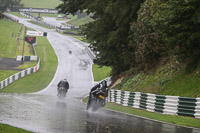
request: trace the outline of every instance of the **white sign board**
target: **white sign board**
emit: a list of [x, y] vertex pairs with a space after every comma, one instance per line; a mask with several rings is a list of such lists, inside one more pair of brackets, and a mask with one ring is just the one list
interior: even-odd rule
[[27, 35], [32, 36], [43, 36], [44, 32], [31, 31], [27, 31]]

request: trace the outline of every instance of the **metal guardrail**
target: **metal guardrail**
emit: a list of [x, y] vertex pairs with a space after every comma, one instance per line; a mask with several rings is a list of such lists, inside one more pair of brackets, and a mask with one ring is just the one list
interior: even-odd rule
[[176, 115], [191, 116], [200, 119], [200, 98], [185, 97], [175, 96], [171, 96], [159, 95], [147, 93], [137, 92], [133, 92], [117, 90], [111, 90], [109, 91], [108, 102], [114, 102], [118, 104], [120, 104], [124, 106], [128, 106], [140, 109], [143, 109], [152, 112], [156, 112], [164, 114]]

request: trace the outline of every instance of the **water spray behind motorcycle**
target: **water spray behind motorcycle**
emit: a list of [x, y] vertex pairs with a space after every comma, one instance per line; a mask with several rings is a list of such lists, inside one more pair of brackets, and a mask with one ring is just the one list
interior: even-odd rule
[[98, 93], [90, 95], [87, 105], [87, 109], [86, 107], [87, 110], [96, 111], [101, 108], [105, 106], [105, 101], [106, 103], [105, 98], [105, 93], [103, 92], [98, 92]]

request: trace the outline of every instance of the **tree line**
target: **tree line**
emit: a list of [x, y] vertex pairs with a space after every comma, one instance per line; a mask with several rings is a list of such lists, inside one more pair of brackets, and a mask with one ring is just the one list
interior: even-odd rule
[[0, 0], [0, 7], [5, 10], [7, 9], [5, 8], [14, 7], [22, 7], [25, 5], [21, 4], [21, 0]]
[[151, 69], [158, 64], [160, 60], [165, 57], [174, 56], [181, 62], [185, 61], [198, 64], [200, 55], [200, 4], [200, 0], [123, 0], [71, 0], [63, 0], [63, 3], [56, 7], [63, 13], [70, 13], [74, 14], [78, 11], [87, 12], [88, 14], [92, 13], [94, 21], [82, 26], [82, 32], [85, 36], [86, 40], [90, 43], [90, 47], [98, 54], [95, 63], [102, 65], [111, 66], [113, 70], [112, 74], [119, 74], [130, 69], [134, 69], [136, 71], [142, 71]]

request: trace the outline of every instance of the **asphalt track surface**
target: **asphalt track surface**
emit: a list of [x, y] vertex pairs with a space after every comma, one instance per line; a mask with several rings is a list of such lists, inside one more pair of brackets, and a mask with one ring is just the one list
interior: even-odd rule
[[23, 69], [16, 69], [16, 67], [17, 67], [22, 64], [21, 63], [21, 62], [16, 61], [16, 59], [10, 58], [0, 58], [0, 70], [14, 70], [19, 71]]
[[[43, 31], [48, 32], [48, 39], [57, 54], [59, 62], [57, 71], [54, 78], [47, 88], [39, 92], [32, 94], [12, 94], [0, 93], [0, 122], [35, 132], [46, 133], [200, 133], [200, 130], [191, 128], [184, 127], [158, 122], [121, 113], [103, 109], [96, 112], [85, 111], [86, 105], [80, 100], [89, 94], [90, 89], [93, 85], [93, 79], [91, 69], [92, 63], [83, 46], [84, 44], [77, 40], [60, 34], [52, 30], [48, 30], [38, 26], [29, 23], [24, 19], [19, 19], [21, 23], [38, 31]], [[60, 102], [56, 96], [56, 85], [62, 78], [67, 78], [70, 84], [70, 89], [65, 99]], [[72, 55], [67, 54], [69, 50], [72, 50]]]

